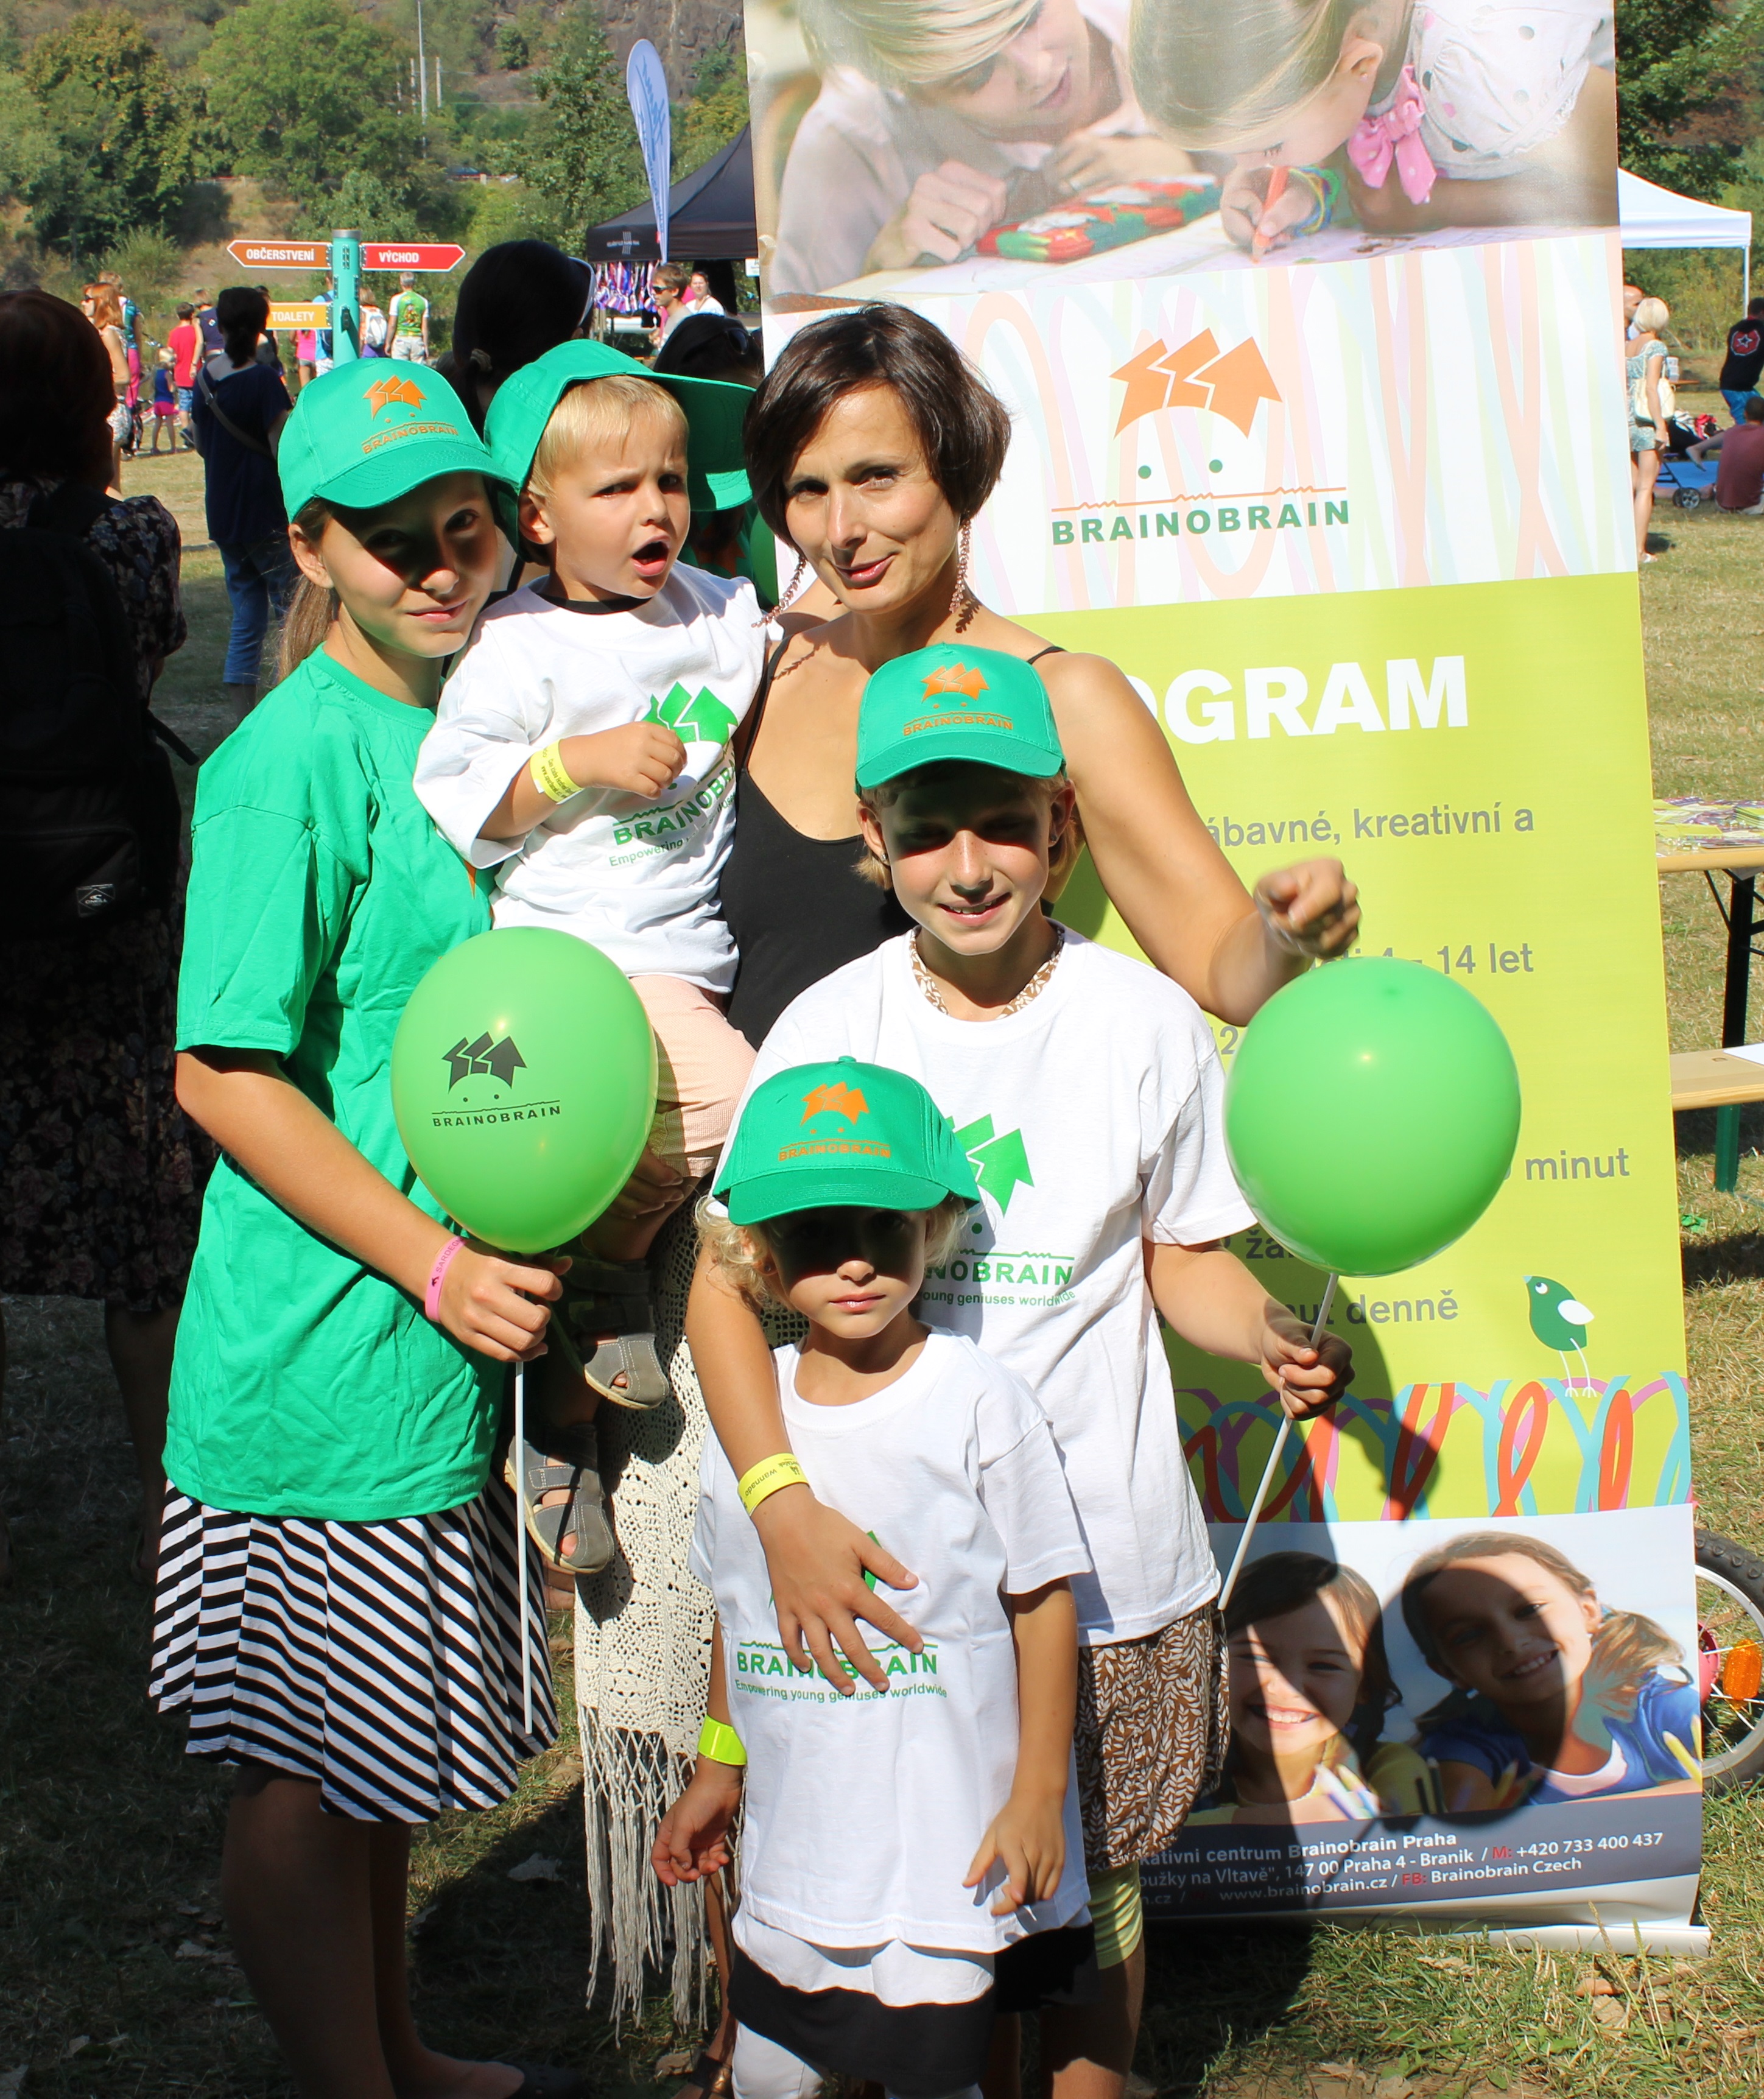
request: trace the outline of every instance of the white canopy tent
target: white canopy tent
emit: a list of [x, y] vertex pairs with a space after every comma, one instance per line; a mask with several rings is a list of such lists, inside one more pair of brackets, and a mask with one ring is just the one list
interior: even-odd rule
[[1617, 174], [1618, 211], [1621, 244], [1625, 249], [1705, 248], [1740, 249], [1744, 254], [1745, 301], [1749, 301], [1749, 249], [1752, 235], [1752, 213], [1682, 196], [1624, 170]]

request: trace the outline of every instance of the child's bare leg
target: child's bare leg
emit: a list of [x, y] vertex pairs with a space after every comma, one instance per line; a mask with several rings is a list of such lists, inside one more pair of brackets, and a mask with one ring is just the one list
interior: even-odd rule
[[1124, 1962], [1101, 1969], [1101, 2000], [1093, 2005], [1059, 2007], [1042, 2013], [1040, 2022], [1041, 2055], [1049, 2099], [1121, 2099], [1132, 2064], [1142, 2008], [1145, 1983], [1145, 1952], [1142, 1940]]

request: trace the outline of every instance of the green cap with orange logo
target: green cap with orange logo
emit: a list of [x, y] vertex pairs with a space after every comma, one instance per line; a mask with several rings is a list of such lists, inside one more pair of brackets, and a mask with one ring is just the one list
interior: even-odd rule
[[511, 375], [497, 389], [486, 418], [486, 434], [503, 477], [517, 492], [525, 486], [544, 431], [563, 394], [577, 385], [613, 376], [636, 376], [669, 393], [677, 400], [688, 423], [688, 494], [691, 509], [701, 513], [740, 508], [751, 496], [743, 454], [742, 429], [753, 389], [735, 383], [659, 373], [605, 345], [589, 339], [574, 339], [558, 345]]
[[952, 1193], [974, 1202], [979, 1195], [970, 1162], [930, 1095], [918, 1081], [901, 1072], [847, 1057], [790, 1068], [762, 1082], [744, 1109], [714, 1193], [725, 1199], [730, 1220], [742, 1226], [812, 1208], [860, 1206], [910, 1212], [931, 1209]]
[[420, 364], [376, 358], [350, 360], [304, 385], [281, 435], [277, 460], [284, 504], [290, 518], [315, 496], [347, 508], [371, 508], [394, 500], [429, 480], [457, 472], [477, 473], [494, 482], [497, 471], [457, 394], [442, 376]]
[[1031, 665], [1018, 657], [951, 644], [935, 644], [882, 664], [868, 680], [862, 697], [858, 732], [856, 781], [865, 790], [924, 765], [953, 759], [966, 760], [1028, 777], [1048, 778], [1062, 770], [1063, 756], [1045, 685]]

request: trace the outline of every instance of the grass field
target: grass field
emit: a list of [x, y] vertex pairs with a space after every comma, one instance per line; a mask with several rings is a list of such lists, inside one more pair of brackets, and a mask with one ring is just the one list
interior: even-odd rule
[[[227, 1946], [215, 1894], [225, 1778], [182, 1757], [180, 1730], [154, 1717], [143, 1699], [147, 1600], [128, 1582], [132, 1473], [94, 1309], [67, 1300], [12, 1300], [5, 1308], [13, 1343], [3, 1453], [20, 1574], [0, 1621], [0, 2092], [38, 2099], [271, 2099], [290, 2090]], [[1395, 1934], [1247, 1929], [1158, 1936], [1139, 2072], [1174, 2099], [1754, 2099], [1764, 2084], [1764, 1790], [1710, 1803], [1704, 1903], [1715, 1950], [1705, 1963], [1515, 1955]], [[433, 2041], [462, 2054], [514, 2054], [578, 2065], [606, 2099], [667, 2092], [653, 2066], [677, 2044], [662, 2005], [617, 2040], [586, 2006], [579, 1769], [569, 1740], [526, 1771], [519, 1796], [496, 1815], [449, 1820], [420, 1837], [412, 1897], [418, 2009]], [[1703, 512], [1659, 513], [1660, 560], [1642, 577], [1657, 790], [1754, 795], [1764, 786], [1763, 522]], [[1712, 1118], [1680, 1120], [1686, 1294], [1701, 1520], [1758, 1546], [1764, 1454], [1753, 1373], [1764, 1335], [1764, 1212], [1711, 1191]], [[200, 752], [229, 726], [218, 680], [227, 614], [218, 556], [205, 545], [197, 463], [183, 459], [130, 468], [129, 486], [161, 492], [183, 524], [191, 645], [169, 666], [156, 704]], [[1702, 885], [1683, 876], [1662, 884], [1668, 990], [1675, 1047], [1717, 1041], [1722, 928]], [[557, 1861], [558, 1878], [511, 1881], [508, 1870], [535, 1855]], [[1764, 1198], [1764, 1166], [1749, 1155], [1741, 1185]]]

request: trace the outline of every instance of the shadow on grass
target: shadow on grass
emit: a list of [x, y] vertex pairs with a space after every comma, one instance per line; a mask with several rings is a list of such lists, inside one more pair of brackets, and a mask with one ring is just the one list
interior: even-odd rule
[[1200, 2099], [1215, 2070], [1228, 2066], [1230, 2057], [1288, 2022], [1312, 1965], [1312, 1930], [1304, 1925], [1265, 1922], [1252, 1925], [1154, 1927], [1148, 1934], [1146, 2004], [1136, 2067], [1168, 2099]]

